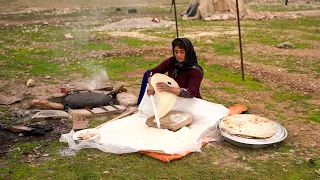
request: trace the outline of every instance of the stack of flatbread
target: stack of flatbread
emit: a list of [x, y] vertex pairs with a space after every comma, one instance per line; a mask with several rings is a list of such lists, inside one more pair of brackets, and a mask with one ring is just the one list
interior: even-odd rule
[[251, 114], [235, 114], [237, 115], [228, 116], [222, 119], [220, 122], [219, 126], [221, 130], [231, 135], [239, 136], [245, 138], [255, 138], [264, 139], [269, 138], [275, 135], [276, 133], [276, 124], [266, 118]]
[[[160, 119], [161, 129], [167, 129], [171, 131], [176, 131], [185, 126], [189, 125], [193, 120], [192, 115], [189, 113], [184, 112], [175, 110], [170, 110], [166, 115], [161, 118]], [[157, 127], [155, 119], [155, 116], [152, 116], [147, 119], [146, 124], [150, 127]]]

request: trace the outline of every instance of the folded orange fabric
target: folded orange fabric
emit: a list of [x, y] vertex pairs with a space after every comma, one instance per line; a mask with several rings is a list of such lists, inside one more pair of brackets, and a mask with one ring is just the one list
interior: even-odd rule
[[[169, 154], [156, 152], [144, 151], [139, 151], [139, 153], [144, 154], [159, 160], [165, 162], [169, 162], [173, 160], [179, 159], [191, 153], [192, 152], [188, 152], [184, 155], [174, 154]], [[202, 146], [206, 145], [208, 143], [206, 142], [202, 142]]]
[[236, 104], [230, 107], [229, 108], [230, 111], [229, 112], [228, 116], [230, 116], [236, 114], [241, 114], [243, 112], [248, 110], [247, 107], [241, 104]]
[[[169, 161], [179, 159], [185, 156], [184, 154], [184, 156], [182, 155], [176, 154], [170, 155], [172, 154], [159, 153], [153, 152], [143, 151], [139, 151], [139, 153], [147, 155], [159, 160], [165, 162], [171, 162]], [[188, 154], [192, 152], [188, 152], [186, 155]]]

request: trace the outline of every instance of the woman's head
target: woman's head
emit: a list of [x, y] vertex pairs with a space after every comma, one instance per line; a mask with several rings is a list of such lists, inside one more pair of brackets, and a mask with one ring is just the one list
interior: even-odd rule
[[178, 39], [176, 39], [173, 43], [173, 52], [175, 57], [178, 62], [183, 62], [185, 61], [186, 49], [185, 44], [183, 43], [184, 42]]
[[176, 38], [176, 39], [172, 41], [173, 54], [175, 58], [179, 63], [183, 63], [187, 65], [197, 63], [197, 58], [192, 44], [188, 39], [184, 38]]

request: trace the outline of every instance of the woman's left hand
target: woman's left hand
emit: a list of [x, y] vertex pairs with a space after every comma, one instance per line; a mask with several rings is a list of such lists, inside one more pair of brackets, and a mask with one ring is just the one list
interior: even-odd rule
[[158, 82], [156, 85], [157, 90], [162, 91], [170, 92], [171, 87], [165, 83], [163, 82]]

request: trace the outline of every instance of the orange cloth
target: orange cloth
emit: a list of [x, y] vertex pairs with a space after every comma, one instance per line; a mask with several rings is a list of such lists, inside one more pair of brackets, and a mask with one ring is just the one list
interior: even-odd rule
[[236, 104], [230, 107], [229, 108], [230, 111], [229, 112], [228, 116], [230, 116], [236, 114], [240, 114], [245, 111], [247, 111], [247, 107], [241, 104]]
[[[185, 155], [173, 154], [168, 154], [156, 152], [143, 151], [139, 151], [139, 153], [144, 154], [145, 154], [154, 158], [160, 160], [164, 162], [171, 162], [169, 161], [179, 159], [187, 155], [188, 154], [192, 153], [191, 152], [187, 152]], [[202, 146], [206, 145], [208, 143], [206, 142], [202, 142]]]

